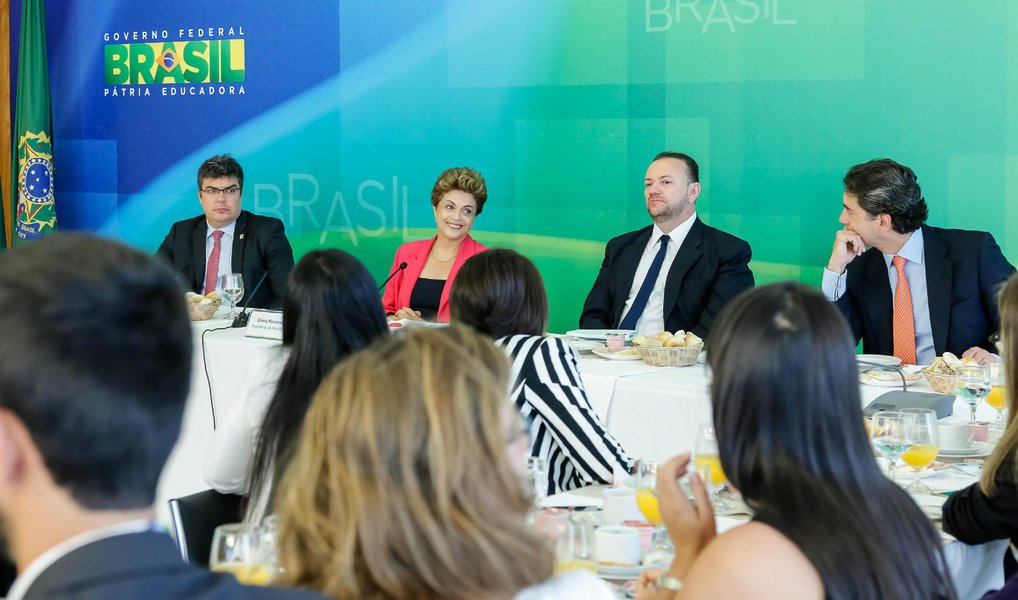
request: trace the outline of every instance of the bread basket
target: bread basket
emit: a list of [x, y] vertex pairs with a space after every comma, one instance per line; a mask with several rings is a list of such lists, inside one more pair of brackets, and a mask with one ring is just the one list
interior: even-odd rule
[[191, 301], [187, 301], [186, 304], [189, 317], [193, 321], [201, 321], [211, 319], [221, 305], [221, 301], [208, 304], [203, 304], [195, 303]]
[[931, 372], [924, 369], [921, 372], [933, 390], [939, 393], [955, 395], [955, 375], [951, 374], [943, 374]]
[[650, 365], [667, 367], [674, 366], [689, 366], [695, 363], [703, 347], [703, 342], [692, 346], [676, 347], [636, 347], [639, 353], [644, 362]]

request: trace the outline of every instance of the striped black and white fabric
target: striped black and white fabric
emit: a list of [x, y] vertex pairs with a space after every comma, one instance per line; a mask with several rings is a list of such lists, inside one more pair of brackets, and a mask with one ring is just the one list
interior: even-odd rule
[[515, 335], [497, 339], [496, 344], [504, 348], [512, 358], [511, 397], [517, 409], [528, 423], [530, 435], [530, 455], [544, 457], [548, 465], [547, 495], [596, 483], [611, 483], [615, 471], [629, 472], [632, 462], [618, 442], [611, 436], [590, 405], [578, 371], [578, 360], [574, 351], [562, 338]]

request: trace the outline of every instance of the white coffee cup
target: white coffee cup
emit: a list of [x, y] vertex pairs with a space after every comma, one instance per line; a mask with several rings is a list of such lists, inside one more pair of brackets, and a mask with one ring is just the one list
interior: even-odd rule
[[640, 533], [636, 528], [623, 526], [601, 526], [595, 532], [595, 556], [598, 563], [613, 566], [635, 566], [639, 564], [640, 556]]
[[635, 490], [628, 488], [609, 488], [604, 490], [602, 500], [603, 500], [602, 511], [603, 522], [607, 525], [619, 525], [629, 520], [643, 520], [635, 499]]
[[954, 451], [961, 451], [969, 449], [973, 446], [973, 432], [967, 423], [956, 422], [958, 423], [942, 423], [938, 425], [939, 430], [940, 446], [941, 450]]

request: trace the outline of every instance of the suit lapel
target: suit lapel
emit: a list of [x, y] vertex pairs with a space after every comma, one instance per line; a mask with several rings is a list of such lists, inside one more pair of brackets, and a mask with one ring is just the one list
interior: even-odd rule
[[208, 227], [205, 217], [199, 217], [194, 227], [192, 235], [192, 249], [193, 263], [192, 286], [194, 290], [200, 292], [204, 283], [206, 267], [206, 239]]
[[878, 250], [874, 249], [863, 257], [868, 259], [865, 269], [865, 282], [863, 288], [864, 305], [868, 308], [866, 312], [873, 318], [872, 329], [879, 336], [875, 344], [879, 352], [889, 354], [893, 353], [893, 298], [891, 294], [887, 266], [883, 256]]
[[412, 294], [413, 288], [420, 276], [425, 266], [428, 257], [434, 244], [437, 239], [437, 235], [425, 244], [415, 245], [412, 247], [415, 253], [410, 260], [407, 260], [408, 265], [403, 280], [412, 285], [402, 285], [400, 289], [400, 298], [398, 298], [400, 306], [406, 307], [410, 306], [410, 298]]
[[676, 306], [682, 281], [691, 267], [702, 255], [702, 239], [704, 227], [701, 221], [697, 218], [679, 249], [666, 278], [664, 294], [664, 317], [666, 322], [672, 307]]
[[[236, 222], [233, 239], [232, 250], [231, 268], [233, 273], [243, 273], [244, 255], [244, 251], [247, 242], [245, 233], [248, 220], [246, 211], [242, 211]], [[248, 285], [254, 285], [254, 282], [244, 282]]]
[[621, 313], [629, 296], [640, 260], [652, 233], [652, 225], [639, 232], [628, 245], [624, 246], [620, 251], [613, 267], [613, 271], [622, 275], [615, 279], [615, 288], [612, 292], [613, 297], [619, 299], [613, 303], [614, 310], [610, 321], [617, 327], [621, 318]]
[[924, 250], [924, 267], [926, 271], [928, 301], [932, 334], [936, 354], [941, 354], [946, 348], [947, 336], [949, 328], [950, 296], [953, 275], [951, 262], [947, 259], [948, 248], [936, 231], [926, 226], [922, 227]]

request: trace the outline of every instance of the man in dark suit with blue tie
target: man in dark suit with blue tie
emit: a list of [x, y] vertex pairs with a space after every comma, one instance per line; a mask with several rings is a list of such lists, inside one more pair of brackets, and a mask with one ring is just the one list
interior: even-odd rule
[[650, 226], [614, 238], [608, 242], [602, 265], [584, 305], [579, 327], [597, 329], [633, 329], [651, 335], [665, 331], [687, 330], [705, 339], [717, 315], [731, 298], [754, 285], [753, 275], [748, 265], [751, 258], [751, 247], [743, 240], [702, 223], [695, 213], [695, 203], [700, 193], [699, 169], [694, 159], [683, 153], [661, 152], [650, 164], [644, 180], [646, 207], [654, 223]]
[[7, 597], [12, 600], [142, 600], [311, 599], [319, 597], [304, 591], [241, 586], [231, 575], [212, 573], [184, 563], [170, 538], [153, 524], [153, 504], [160, 472], [179, 434], [190, 379], [192, 336], [182, 290], [170, 270], [154, 259], [118, 243], [89, 236], [59, 234], [0, 255], [0, 440], [0, 515], [9, 552], [20, 572]]
[[198, 173], [198, 197], [203, 210], [202, 215], [175, 223], [155, 254], [169, 263], [188, 289], [202, 294], [217, 290], [223, 274], [242, 273], [247, 298], [245, 305], [255, 308], [280, 308], [288, 276], [294, 265], [292, 249], [285, 235], [283, 223], [277, 218], [257, 215], [241, 209], [244, 177], [242, 168], [234, 158], [227, 154], [209, 158], [200, 167]]
[[913, 170], [890, 159], [877, 159], [851, 167], [844, 178], [843, 208], [839, 221], [845, 227], [836, 233], [832, 253], [823, 275], [822, 290], [829, 300], [836, 301], [866, 353], [894, 355], [907, 364], [929, 364], [934, 357], [947, 351], [985, 363], [997, 361], [988, 338], [1000, 325], [995, 301], [998, 288], [1014, 271], [990, 233], [941, 228], [925, 225], [928, 208]]

